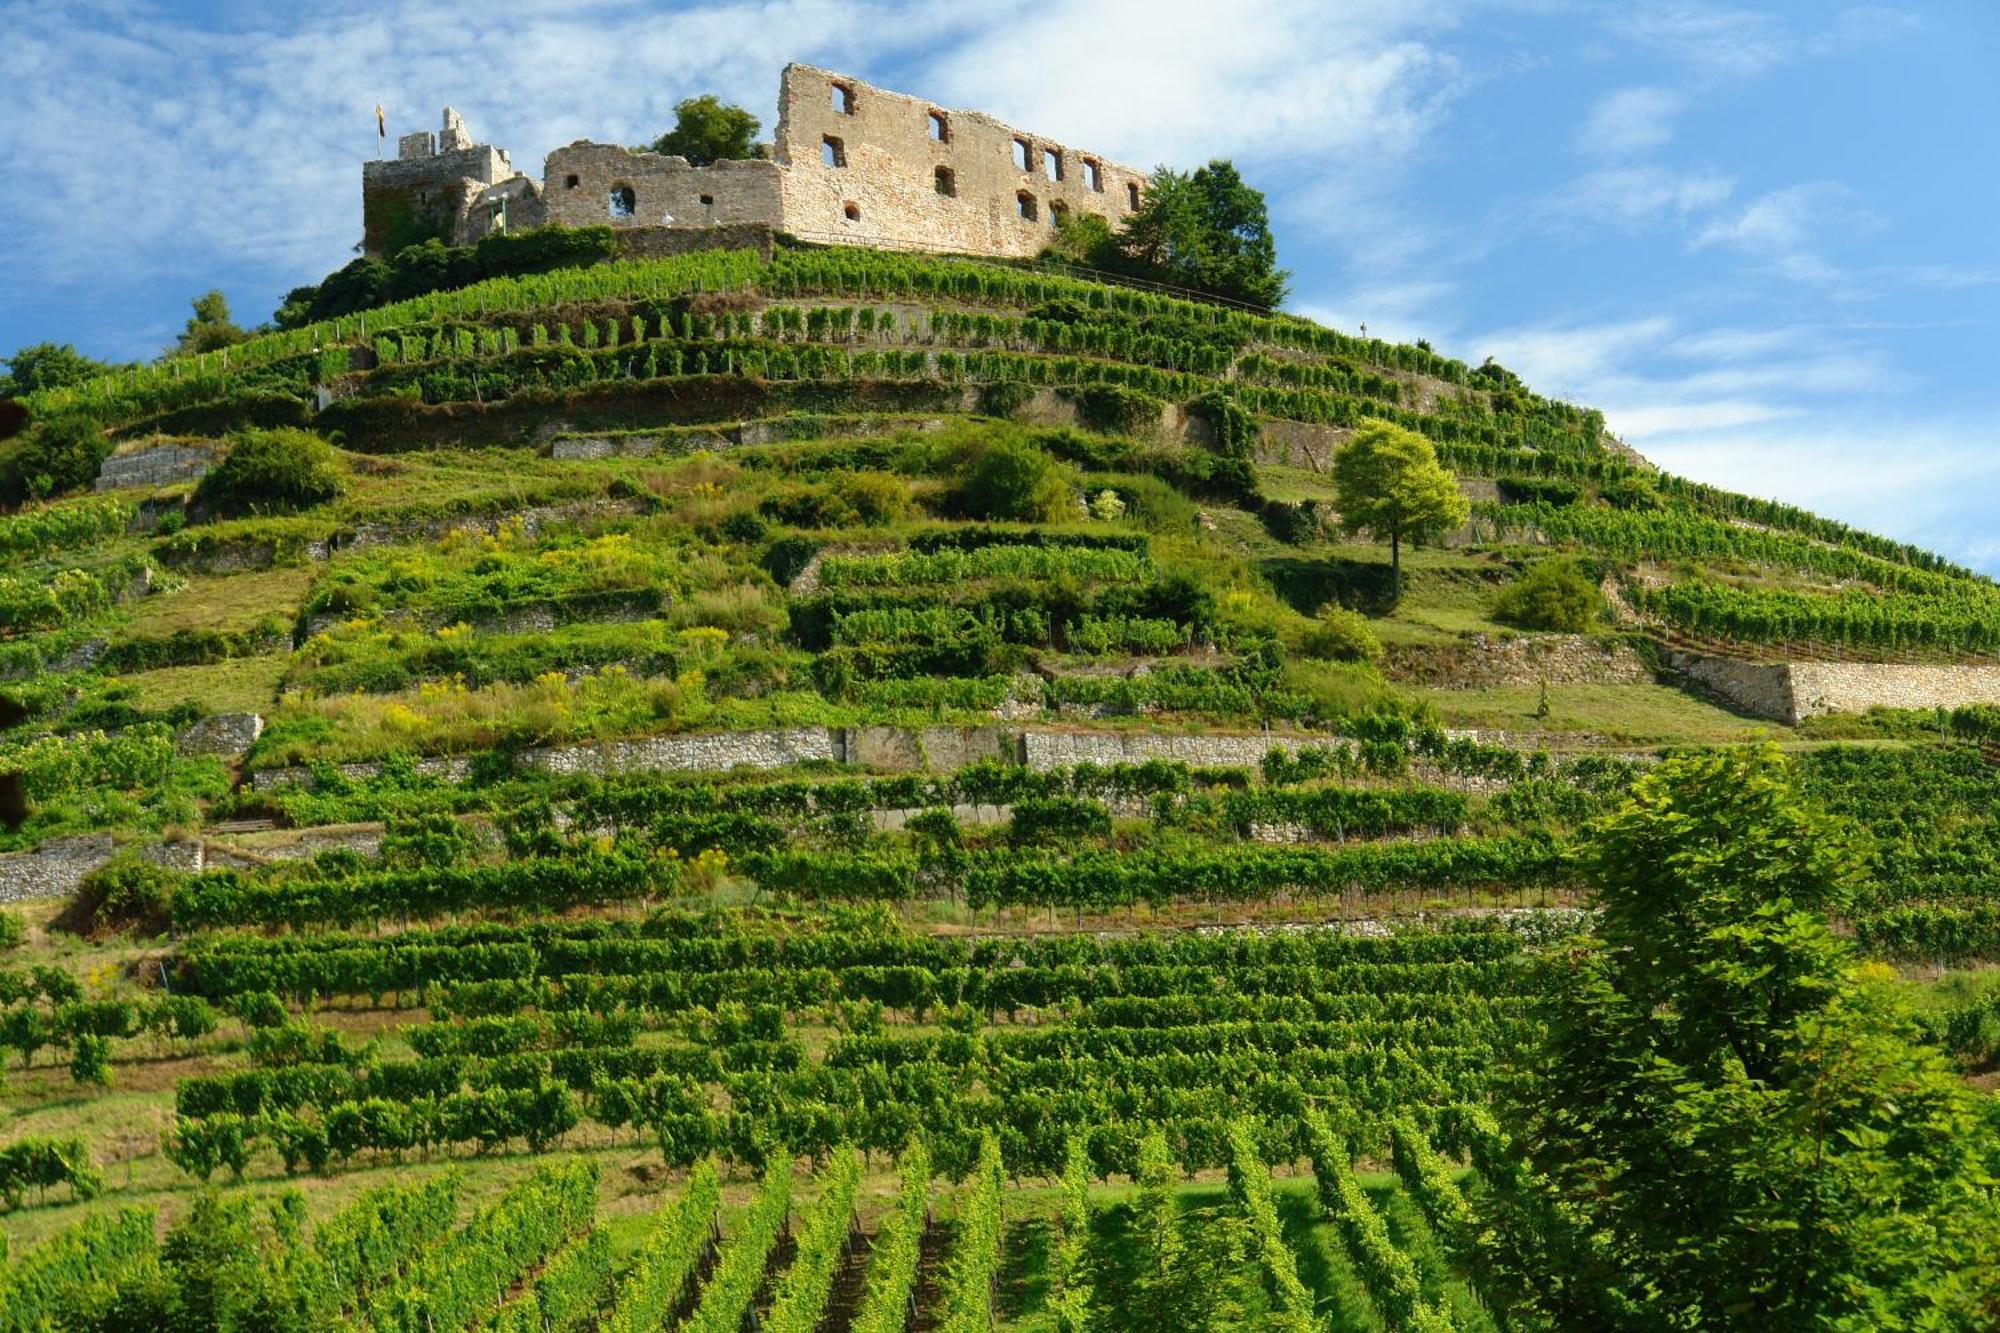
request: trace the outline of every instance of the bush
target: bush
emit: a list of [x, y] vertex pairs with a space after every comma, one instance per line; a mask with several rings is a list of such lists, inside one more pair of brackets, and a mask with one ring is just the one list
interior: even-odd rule
[[279, 514], [309, 508], [338, 498], [344, 486], [332, 447], [314, 433], [294, 428], [249, 431], [235, 437], [223, 462], [202, 479], [195, 494], [196, 502], [230, 514]]
[[1218, 389], [1210, 391], [1187, 403], [1187, 413], [1205, 424], [1209, 433], [1208, 447], [1214, 452], [1228, 458], [1248, 459], [1259, 441], [1260, 433], [1256, 417], [1226, 391]]
[[1004, 438], [991, 441], [972, 456], [958, 492], [958, 507], [969, 517], [1003, 521], [1052, 522], [1074, 517], [1075, 482], [1070, 470], [1039, 449], [1022, 441]]
[[976, 408], [978, 412], [985, 415], [1002, 418], [1011, 417], [1030, 400], [1034, 392], [1031, 386], [1015, 381], [996, 381], [985, 385], [978, 392]]
[[1184, 535], [1195, 531], [1198, 520], [1198, 510], [1194, 502], [1173, 486], [1157, 477], [1145, 474], [1101, 473], [1087, 477], [1087, 485], [1093, 496], [1108, 487], [1124, 503], [1126, 520], [1151, 533]]
[[1079, 420], [1087, 428], [1108, 433], [1134, 434], [1155, 432], [1160, 424], [1162, 405], [1160, 400], [1122, 385], [1091, 385], [1073, 392]]
[[96, 898], [95, 918], [98, 923], [117, 925], [141, 924], [162, 921], [170, 910], [172, 895], [181, 875], [168, 867], [136, 857], [122, 857], [114, 860], [87, 875], [81, 885], [84, 899]]
[[91, 487], [111, 447], [98, 422], [85, 414], [73, 412], [53, 417], [25, 436], [6, 460], [4, 483], [9, 499], [41, 498], [67, 491]]
[[1500, 592], [1493, 607], [1496, 619], [1526, 628], [1571, 633], [1586, 633], [1595, 625], [1602, 610], [1602, 597], [1599, 587], [1580, 561], [1566, 557], [1541, 561]]
[[0, 949], [12, 949], [22, 944], [25, 938], [25, 927], [21, 918], [17, 913], [7, 912], [0, 912]]
[[1301, 637], [1299, 651], [1303, 656], [1321, 661], [1360, 662], [1373, 661], [1380, 655], [1381, 646], [1364, 616], [1333, 602], [1327, 606]]

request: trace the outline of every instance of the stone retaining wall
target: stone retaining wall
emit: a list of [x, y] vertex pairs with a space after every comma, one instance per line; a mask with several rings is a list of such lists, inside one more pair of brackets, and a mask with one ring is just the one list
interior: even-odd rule
[[[74, 893], [84, 878], [113, 859], [120, 847], [110, 834], [93, 834], [47, 840], [33, 851], [0, 855], [0, 903], [42, 898], [66, 898]], [[205, 864], [204, 847], [199, 841], [171, 841], [141, 845], [133, 849], [139, 856], [192, 874], [201, 871]]]
[[104, 459], [94, 485], [98, 491], [132, 487], [159, 487], [201, 478], [214, 466], [220, 451], [210, 447], [175, 444], [161, 444], [112, 454]]
[[1552, 634], [1515, 636], [1475, 635], [1447, 645], [1390, 645], [1384, 656], [1384, 669], [1392, 678], [1441, 688], [1474, 688], [1504, 685], [1603, 683], [1652, 683], [1655, 673], [1631, 642], [1624, 639]]
[[1952, 708], [1979, 703], [2000, 704], [2000, 665], [1908, 665], [1865, 663], [1808, 662], [1767, 664], [1680, 652], [1673, 659], [1674, 668], [1749, 714], [1792, 725], [1807, 717], [1867, 711], [1872, 708], [1917, 709]]

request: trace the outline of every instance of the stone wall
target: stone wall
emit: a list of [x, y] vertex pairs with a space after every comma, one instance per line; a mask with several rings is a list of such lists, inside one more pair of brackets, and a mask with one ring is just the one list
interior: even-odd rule
[[[109, 833], [50, 839], [31, 851], [0, 855], [0, 903], [43, 898], [65, 898], [73, 894], [87, 875], [112, 860], [120, 846]], [[200, 872], [205, 866], [204, 847], [199, 841], [167, 841], [136, 846], [136, 855], [190, 873]]]
[[459, 239], [463, 222], [486, 187], [516, 176], [504, 149], [472, 143], [455, 111], [445, 108], [442, 131], [434, 138], [426, 131], [399, 137], [397, 159], [363, 162], [363, 254], [379, 258], [391, 242], [411, 240], [418, 231], [449, 240]]
[[518, 758], [523, 767], [564, 774], [584, 772], [602, 774], [639, 771], [724, 771], [737, 767], [774, 768], [815, 761], [834, 762], [837, 757], [833, 731], [823, 728], [796, 728], [782, 730], [666, 736], [577, 747], [551, 747], [524, 751]]
[[634, 151], [618, 145], [576, 141], [547, 155], [540, 200], [548, 222], [574, 227], [605, 225], [624, 228], [752, 223], [772, 227], [783, 225], [779, 166], [766, 160], [722, 161], [698, 169], [681, 157]]
[[[1144, 173], [1012, 127], [979, 112], [946, 109], [922, 99], [882, 90], [824, 69], [793, 64], [781, 76], [779, 119], [772, 153], [782, 172], [784, 229], [806, 239], [1029, 257], [1045, 247], [1063, 213], [1094, 212], [1115, 223], [1133, 210], [1148, 181]], [[1025, 149], [1026, 167], [1016, 158]]]
[[1384, 669], [1394, 679], [1443, 688], [1477, 688], [1504, 685], [1603, 683], [1652, 683], [1655, 673], [1631, 642], [1624, 639], [1554, 634], [1513, 636], [1474, 635], [1446, 645], [1391, 645], [1384, 653]]
[[1185, 734], [1106, 731], [1029, 731], [1023, 735], [1023, 761], [1030, 769], [1045, 770], [1085, 763], [1101, 765], [1137, 764], [1156, 759], [1202, 767], [1237, 766], [1255, 768], [1274, 750], [1292, 754], [1303, 744], [1331, 745], [1338, 742], [1338, 737], [1271, 733], [1201, 733]]
[[95, 482], [95, 490], [102, 491], [130, 487], [157, 487], [198, 480], [218, 462], [219, 452], [212, 447], [181, 444], [154, 444], [120, 451], [104, 459]]
[[1978, 703], [2000, 704], [2000, 665], [1913, 665], [1819, 662], [1765, 664], [1680, 652], [1673, 658], [1673, 668], [1747, 713], [1792, 725], [1807, 717], [1838, 713], [1864, 712], [1872, 708], [1915, 709], [1951, 708]]

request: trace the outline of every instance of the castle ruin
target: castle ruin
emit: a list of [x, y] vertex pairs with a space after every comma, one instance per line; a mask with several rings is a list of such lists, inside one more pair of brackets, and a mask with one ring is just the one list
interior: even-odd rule
[[378, 257], [431, 235], [462, 246], [493, 232], [521, 232], [552, 224], [628, 228], [763, 227], [808, 241], [1013, 257], [1033, 257], [1072, 214], [1096, 213], [1114, 224], [1138, 207], [1149, 178], [1143, 173], [974, 112], [948, 109], [815, 67], [791, 64], [782, 71], [776, 136], [751, 159], [693, 167], [683, 158], [581, 140], [549, 153], [541, 181], [514, 170], [504, 149], [473, 143], [456, 111], [446, 108], [441, 132], [400, 136], [397, 159], [363, 164], [364, 253]]

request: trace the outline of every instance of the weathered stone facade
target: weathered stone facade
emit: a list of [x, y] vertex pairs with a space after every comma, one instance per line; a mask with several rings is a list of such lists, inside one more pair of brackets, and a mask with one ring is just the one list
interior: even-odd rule
[[364, 252], [373, 256], [421, 232], [466, 245], [494, 231], [518, 232], [552, 224], [675, 231], [761, 226], [812, 241], [1016, 257], [1038, 254], [1065, 218], [1093, 212], [1115, 223], [1138, 207], [1149, 179], [1143, 173], [971, 111], [952, 110], [815, 67], [793, 64], [782, 72], [776, 136], [757, 159], [692, 166], [685, 159], [580, 139], [548, 154], [540, 182], [513, 170], [504, 150], [472, 143], [456, 113], [446, 108], [442, 133], [402, 136], [397, 160], [364, 163]]
[[1696, 654], [1676, 654], [1673, 664], [1678, 671], [1750, 714], [1791, 725], [1809, 717], [1882, 708], [1907, 709], [1953, 708], [1978, 703], [2000, 704], [2000, 665], [1905, 665], [1864, 663], [1808, 662], [1767, 664]]

